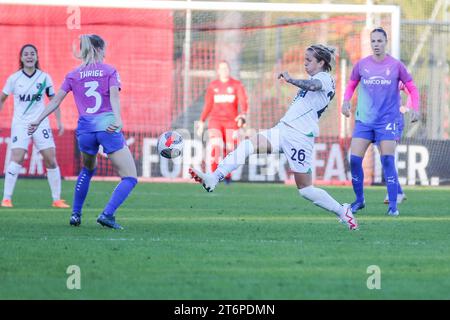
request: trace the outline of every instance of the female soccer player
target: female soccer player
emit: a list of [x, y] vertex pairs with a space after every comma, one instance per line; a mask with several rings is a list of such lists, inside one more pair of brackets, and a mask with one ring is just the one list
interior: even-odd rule
[[137, 183], [137, 175], [135, 163], [121, 131], [122, 125], [120, 110], [119, 91], [121, 86], [118, 73], [114, 67], [103, 63], [105, 52], [105, 41], [97, 35], [80, 35], [80, 52], [79, 57], [82, 61], [82, 65], [67, 74], [60, 90], [35, 122], [29, 124], [29, 133], [34, 132], [40, 123], [50, 114], [57, 109], [69, 91], [73, 92], [79, 115], [78, 125], [76, 134], [84, 165], [80, 173], [75, 187], [73, 208], [73, 212], [70, 221], [70, 225], [77, 226], [81, 225], [82, 207], [88, 192], [90, 181], [96, 170], [96, 161], [99, 145], [103, 146], [105, 152], [111, 160], [122, 180], [114, 190], [110, 199], [103, 211], [97, 219], [98, 223], [109, 228], [118, 229], [123, 229], [115, 220], [115, 211], [123, 203]]
[[245, 162], [246, 158], [252, 154], [265, 152], [278, 153], [284, 152], [287, 157], [291, 169], [294, 173], [296, 184], [301, 196], [311, 201], [316, 205], [322, 208], [335, 213], [340, 221], [345, 222], [350, 230], [357, 229], [357, 222], [353, 216], [349, 204], [340, 204], [325, 191], [312, 185], [311, 167], [314, 139], [319, 133], [318, 121], [335, 94], [335, 82], [329, 73], [332, 68], [331, 64], [334, 57], [334, 49], [329, 48], [322, 45], [312, 45], [306, 49], [304, 66], [306, 72], [310, 75], [310, 79], [306, 80], [292, 79], [286, 71], [282, 73], [277, 77], [295, 86], [300, 88], [290, 107], [284, 116], [276, 126], [260, 133], [240, 143], [234, 151], [227, 155], [212, 174], [203, 173], [191, 168], [190, 173], [195, 180], [201, 183], [208, 192], [212, 192], [220, 181], [226, 176]]
[[[51, 77], [40, 69], [37, 48], [32, 44], [26, 44], [20, 49], [19, 60], [20, 69], [8, 78], [6, 83], [0, 96], [0, 111], [3, 107], [4, 103], [9, 95], [14, 95], [14, 113], [11, 126], [11, 160], [8, 165], [5, 175], [4, 192], [1, 207], [13, 207], [12, 198], [18, 176], [19, 176], [30, 141], [32, 139], [35, 147], [42, 155], [47, 172], [47, 176], [51, 191], [53, 202], [52, 206], [58, 208], [70, 208], [65, 202], [65, 200], [60, 199], [61, 191], [61, 174], [56, 160], [55, 147], [49, 120], [47, 119], [40, 125], [32, 135], [28, 135], [27, 128], [29, 123], [35, 119], [45, 109], [44, 100], [44, 93], [51, 100], [54, 95], [53, 83]], [[56, 114], [59, 135], [62, 135], [64, 131], [61, 119], [60, 110]]]
[[350, 101], [356, 87], [360, 83], [355, 125], [352, 137], [351, 148], [351, 158], [350, 162], [352, 177], [352, 183], [356, 198], [351, 207], [353, 213], [365, 207], [365, 202], [363, 189], [364, 177], [362, 163], [364, 155], [369, 145], [373, 142], [379, 145], [384, 176], [387, 186], [389, 202], [388, 215], [393, 216], [398, 216], [399, 212], [397, 207], [398, 181], [395, 163], [395, 149], [401, 133], [402, 116], [400, 112], [400, 104], [399, 81], [403, 82], [410, 94], [412, 103], [411, 118], [413, 122], [419, 120], [419, 94], [411, 76], [401, 62], [386, 53], [387, 33], [381, 28], [376, 28], [371, 33], [371, 45], [373, 54], [361, 60], [354, 66], [344, 97], [342, 113], [349, 118], [351, 108]]

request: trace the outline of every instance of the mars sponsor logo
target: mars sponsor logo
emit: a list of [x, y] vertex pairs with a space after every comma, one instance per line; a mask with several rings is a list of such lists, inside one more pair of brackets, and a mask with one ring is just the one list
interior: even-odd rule
[[38, 101], [40, 101], [42, 97], [42, 94], [22, 94], [24, 95], [19, 95], [19, 98], [21, 102]]
[[382, 78], [384, 77], [378, 76], [374, 76], [368, 79], [363, 79], [363, 83], [366, 85], [391, 85], [392, 81], [393, 80]]
[[235, 100], [236, 96], [231, 94], [218, 94], [214, 95], [214, 102], [217, 103], [233, 103]]

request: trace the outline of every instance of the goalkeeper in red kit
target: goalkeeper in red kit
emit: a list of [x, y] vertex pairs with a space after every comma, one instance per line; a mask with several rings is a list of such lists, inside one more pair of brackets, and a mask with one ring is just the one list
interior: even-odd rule
[[[199, 121], [197, 129], [197, 134], [202, 138], [205, 120], [208, 119], [208, 134], [211, 147], [211, 167], [212, 173], [216, 169], [221, 158], [226, 156], [229, 150], [233, 150], [237, 142], [238, 133], [238, 129], [245, 126], [246, 122], [246, 115], [248, 108], [247, 97], [245, 89], [242, 83], [230, 76], [230, 67], [227, 61], [220, 61], [217, 68], [218, 79], [211, 82], [208, 87], [206, 92], [204, 108]], [[225, 179], [230, 181], [230, 175]]]

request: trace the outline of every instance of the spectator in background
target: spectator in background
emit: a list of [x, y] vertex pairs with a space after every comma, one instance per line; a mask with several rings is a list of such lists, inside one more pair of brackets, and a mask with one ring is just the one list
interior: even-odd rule
[[[12, 198], [16, 183], [19, 176], [31, 139], [43, 158], [47, 173], [47, 177], [53, 200], [52, 206], [58, 208], [70, 208], [60, 197], [61, 193], [61, 172], [56, 160], [56, 150], [49, 119], [44, 120], [32, 135], [28, 135], [28, 124], [36, 119], [45, 108], [44, 99], [44, 94], [51, 100], [54, 96], [53, 82], [49, 74], [42, 71], [39, 66], [38, 49], [32, 44], [26, 44], [20, 49], [19, 60], [19, 70], [11, 75], [7, 80], [0, 97], [0, 111], [3, 107], [4, 103], [9, 95], [14, 95], [14, 113], [11, 126], [11, 159], [5, 172], [4, 192], [1, 207], [13, 207]], [[59, 109], [56, 114], [59, 135], [63, 135], [64, 130]]]
[[[244, 127], [246, 123], [246, 115], [248, 108], [247, 96], [243, 84], [230, 76], [230, 67], [227, 61], [222, 60], [218, 63], [217, 70], [218, 78], [210, 83], [206, 92], [204, 108], [198, 123], [197, 132], [199, 136], [203, 135], [205, 121], [208, 119], [208, 130], [209, 140], [211, 144], [211, 171], [214, 172], [218, 165], [223, 151], [223, 157], [225, 157], [229, 150], [232, 150], [237, 142], [238, 129]], [[230, 175], [227, 175], [226, 181], [230, 181]]]

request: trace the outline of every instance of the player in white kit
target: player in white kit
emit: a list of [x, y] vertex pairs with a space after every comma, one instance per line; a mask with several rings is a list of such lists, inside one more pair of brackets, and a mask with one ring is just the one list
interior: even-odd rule
[[[53, 200], [52, 206], [58, 208], [70, 208], [60, 197], [61, 191], [61, 174], [56, 160], [55, 145], [53, 138], [49, 120], [42, 122], [38, 130], [30, 136], [28, 134], [28, 124], [36, 119], [45, 108], [44, 99], [45, 94], [50, 100], [55, 94], [51, 77], [40, 69], [39, 65], [37, 48], [31, 44], [25, 44], [20, 51], [20, 69], [8, 78], [0, 96], [0, 110], [1, 110], [8, 96], [13, 95], [14, 99], [14, 113], [11, 126], [11, 138], [10, 142], [11, 154], [11, 159], [6, 169], [5, 176], [3, 199], [1, 205], [3, 207], [13, 207], [12, 198], [16, 182], [21, 170], [28, 147], [32, 139], [35, 147], [42, 155], [46, 169]], [[60, 113], [57, 113], [57, 119], [59, 134], [63, 133], [63, 128]]]
[[335, 213], [339, 220], [347, 225], [350, 230], [355, 230], [358, 226], [348, 204], [341, 205], [324, 190], [312, 185], [312, 162], [314, 139], [319, 133], [318, 120], [336, 93], [334, 81], [329, 73], [332, 69], [331, 64], [335, 50], [321, 45], [312, 45], [306, 49], [304, 67], [310, 78], [306, 80], [300, 80], [292, 79], [286, 71], [282, 73], [277, 77], [295, 86], [300, 88], [297, 94], [285, 115], [275, 127], [264, 131], [240, 143], [234, 151], [227, 155], [212, 174], [207, 174], [191, 168], [190, 173], [193, 179], [201, 183], [208, 192], [212, 192], [220, 181], [232, 171], [244, 164], [247, 157], [255, 153], [285, 153], [290, 167], [294, 174], [295, 181], [300, 195], [322, 208]]

